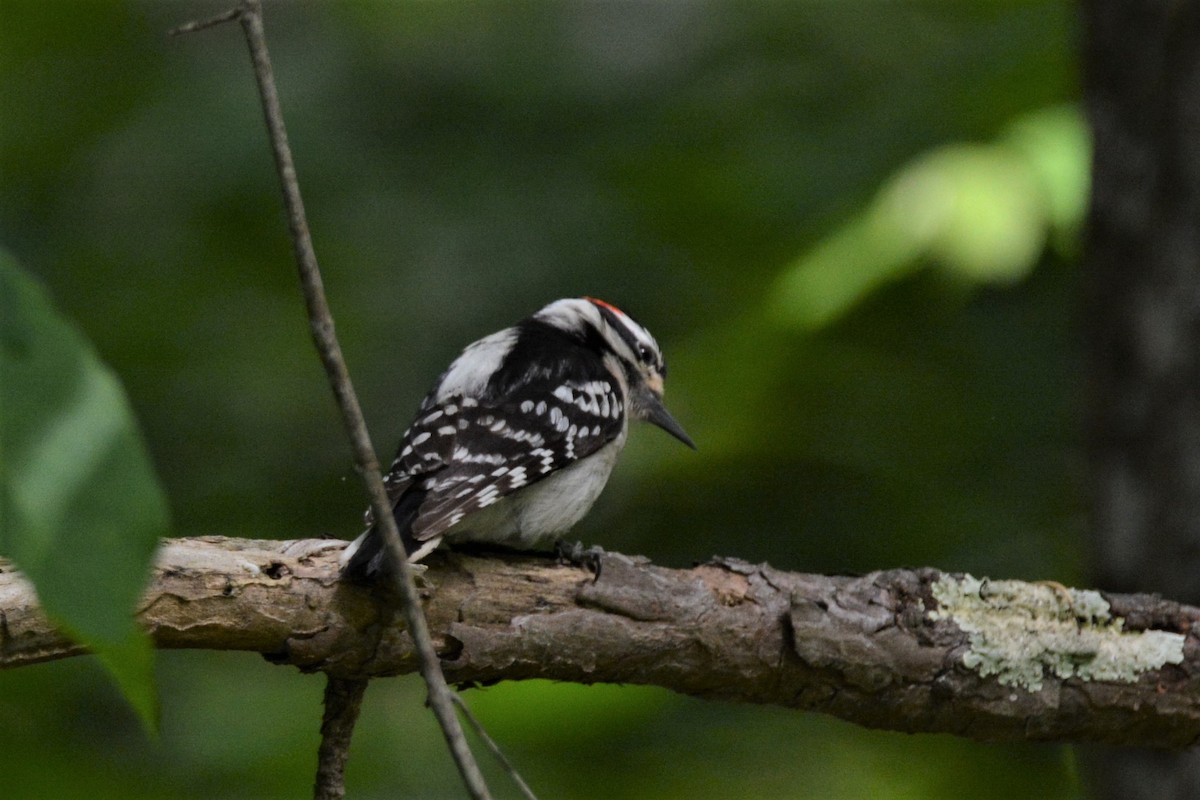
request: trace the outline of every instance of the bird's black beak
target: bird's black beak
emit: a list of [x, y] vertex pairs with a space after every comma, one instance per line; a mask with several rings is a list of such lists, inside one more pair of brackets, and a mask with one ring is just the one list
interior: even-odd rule
[[660, 398], [647, 391], [644, 395], [643, 400], [645, 412], [645, 419], [664, 430], [694, 450], [698, 449], [696, 445], [675, 419], [667, 411]]

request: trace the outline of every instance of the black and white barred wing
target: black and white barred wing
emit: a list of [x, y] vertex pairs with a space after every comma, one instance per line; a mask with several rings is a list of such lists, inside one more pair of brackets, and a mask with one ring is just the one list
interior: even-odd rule
[[624, 404], [618, 389], [608, 380], [564, 381], [551, 396], [518, 391], [501, 405], [489, 406], [464, 398], [455, 398], [447, 405], [429, 412], [418, 421], [423, 430], [412, 438], [413, 454], [428, 446], [445, 465], [435, 473], [416, 478], [413, 484], [425, 493], [410, 532], [415, 541], [426, 541], [442, 534], [473, 512], [489, 507], [503, 497], [543, 479], [566, 466], [597, 451], [621, 433]]

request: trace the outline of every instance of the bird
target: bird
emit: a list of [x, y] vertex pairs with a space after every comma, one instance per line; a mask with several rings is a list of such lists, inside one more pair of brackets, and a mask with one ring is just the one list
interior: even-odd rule
[[[417, 563], [442, 544], [475, 543], [520, 551], [547, 550], [587, 513], [602, 491], [627, 440], [630, 420], [649, 421], [694, 450], [696, 445], [662, 403], [667, 368], [659, 344], [648, 330], [614, 305], [592, 297], [557, 299], [518, 323], [469, 344], [445, 371], [421, 402], [414, 420], [404, 434], [383, 483], [410, 563]], [[347, 547], [341, 557], [342, 576], [362, 583], [390, 570], [383, 538], [368, 510], [366, 531]]]

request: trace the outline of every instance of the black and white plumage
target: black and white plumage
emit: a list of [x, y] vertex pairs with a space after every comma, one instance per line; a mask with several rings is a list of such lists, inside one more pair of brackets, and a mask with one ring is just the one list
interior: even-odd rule
[[[650, 333], [617, 307], [593, 298], [560, 299], [515, 325], [474, 342], [442, 374], [421, 405], [384, 480], [410, 561], [418, 561], [443, 542], [480, 542], [523, 550], [546, 548], [584, 516], [602, 491], [625, 443], [630, 418], [651, 421], [694, 449], [694, 444], [661, 403], [666, 369], [660, 348]], [[343, 573], [351, 579], [365, 579], [382, 570], [386, 562], [381, 537], [373, 525], [342, 555]]]

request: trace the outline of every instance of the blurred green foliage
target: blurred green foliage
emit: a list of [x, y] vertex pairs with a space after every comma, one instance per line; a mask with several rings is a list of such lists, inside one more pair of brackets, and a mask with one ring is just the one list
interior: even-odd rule
[[1000, 143], [989, 145], [949, 144], [919, 158], [886, 183], [862, 215], [845, 224], [785, 272], [775, 293], [781, 322], [815, 330], [830, 325], [870, 292], [930, 264], [970, 284], [1014, 284], [1028, 277], [1051, 242], [1070, 251], [1081, 225], [1087, 196], [1090, 152], [1084, 120], [1074, 108], [1053, 108], [1022, 117]]
[[153, 644], [134, 623], [133, 616], [158, 538], [167, 534], [167, 505], [117, 377], [97, 359], [81, 335], [50, 306], [40, 288], [0, 251], [0, 552], [16, 560], [21, 569], [35, 581], [42, 606], [64, 628], [93, 651], [111, 671], [150, 729], [157, 725], [157, 699], [153, 690]]
[[[582, 539], [680, 566], [719, 552], [806, 571], [858, 571], [918, 563], [1008, 577], [1075, 579], [1079, 574], [1079, 361], [1075, 339], [1075, 234], [1086, 187], [1087, 142], [1076, 113], [1075, 12], [1069, 3], [865, 3], [268, 3], [267, 30], [312, 226], [343, 343], [384, 458], [434, 377], [464, 344], [564, 295], [594, 294], [623, 306], [656, 332], [671, 365], [667, 402], [701, 447], [693, 454], [651, 429], [636, 434], [608, 491], [578, 532]], [[3, 2], [0, 15], [0, 242], [41, 279], [124, 382], [171, 502], [177, 533], [290, 537], [356, 534], [363, 501], [302, 315], [272, 166], [242, 42], [234, 27], [168, 40], [168, 27], [223, 9], [221, 2]], [[475, 709], [543, 797], [789, 797], [1075, 797], [1079, 792], [1066, 750], [870, 732], [808, 714], [697, 702], [654, 689], [527, 684], [468, 692]], [[286, 797], [307, 793], [315, 756], [321, 682], [243, 654], [161, 653], [158, 672], [163, 702], [161, 740], [152, 743], [87, 658], [0, 674], [0, 762], [7, 796]], [[348, 775], [352, 796], [461, 796], [415, 678], [372, 683]]]

